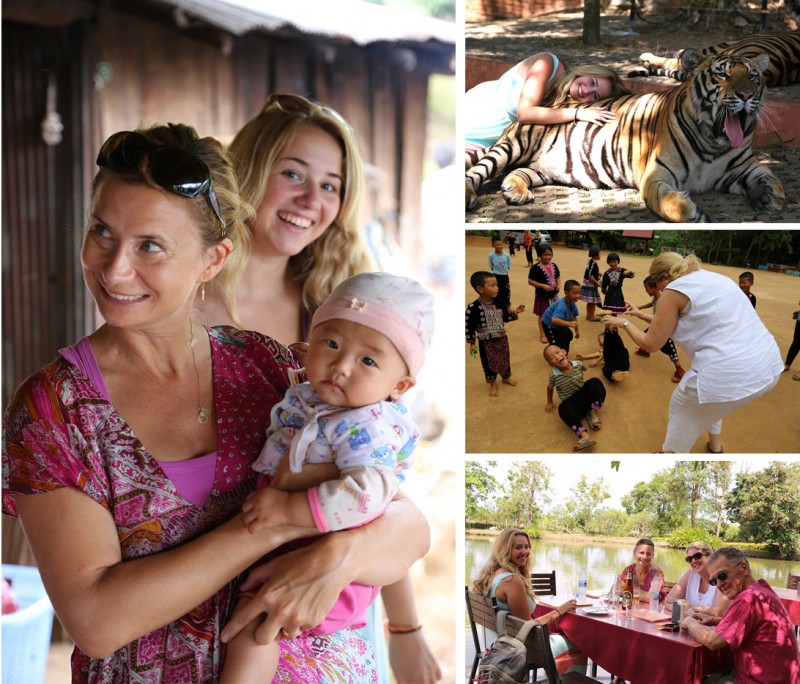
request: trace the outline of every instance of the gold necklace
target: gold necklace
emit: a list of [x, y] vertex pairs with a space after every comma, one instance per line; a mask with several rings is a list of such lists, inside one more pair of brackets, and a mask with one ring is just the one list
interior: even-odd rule
[[[210, 410], [202, 405], [200, 401], [200, 381], [194, 348], [194, 341], [193, 328], [191, 319], [189, 320], [190, 338], [190, 347], [197, 384], [197, 422], [201, 424], [206, 424], [210, 417]], [[131, 365], [162, 388], [188, 405], [193, 406], [193, 403], [161, 382], [153, 375], [139, 366], [120, 349], [111, 336], [110, 328], [106, 327], [109, 338], [112, 344], [119, 354]]]

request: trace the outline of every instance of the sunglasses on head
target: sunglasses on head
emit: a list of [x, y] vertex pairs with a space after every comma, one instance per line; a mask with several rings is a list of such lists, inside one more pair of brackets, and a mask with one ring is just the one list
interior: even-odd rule
[[261, 111], [261, 113], [277, 110], [281, 110], [287, 112], [295, 112], [310, 115], [315, 109], [320, 110], [334, 118], [344, 129], [351, 138], [354, 134], [352, 127], [345, 118], [334, 109], [330, 107], [298, 95], [282, 93], [275, 93], [270, 95]]
[[696, 552], [690, 556], [686, 555], [685, 560], [688, 564], [695, 560], [698, 560], [704, 556], [708, 555], [707, 553], [703, 552]]
[[157, 145], [149, 141], [139, 132], [122, 131], [114, 134], [107, 139], [100, 149], [96, 162], [99, 167], [115, 171], [136, 168], [143, 155], [148, 156], [148, 170], [154, 182], [160, 187], [180, 196], [192, 199], [204, 194], [221, 226], [221, 236], [225, 237], [226, 227], [219, 201], [213, 188], [208, 167], [203, 161], [187, 151], [173, 146]]
[[719, 581], [725, 581], [729, 575], [728, 571], [724, 571], [717, 574], [717, 576], [709, 579], [709, 584], [712, 586], [716, 586]]

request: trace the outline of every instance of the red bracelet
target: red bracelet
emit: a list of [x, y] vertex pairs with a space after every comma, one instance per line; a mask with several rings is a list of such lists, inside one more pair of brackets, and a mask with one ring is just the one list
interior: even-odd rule
[[395, 625], [391, 623], [387, 623], [387, 629], [390, 634], [405, 634], [412, 633], [418, 631], [422, 628], [422, 624], [412, 625]]

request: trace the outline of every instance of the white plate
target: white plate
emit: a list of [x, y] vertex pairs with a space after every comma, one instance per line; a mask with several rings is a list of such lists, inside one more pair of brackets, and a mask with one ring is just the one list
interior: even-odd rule
[[585, 609], [585, 613], [589, 615], [610, 615], [613, 611], [603, 608], [597, 607], [595, 608]]

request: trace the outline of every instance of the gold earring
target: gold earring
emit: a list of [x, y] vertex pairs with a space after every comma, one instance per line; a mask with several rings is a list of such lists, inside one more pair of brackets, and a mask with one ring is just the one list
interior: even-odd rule
[[200, 297], [201, 303], [203, 303], [205, 298], [205, 283], [201, 283], [200, 290]]

